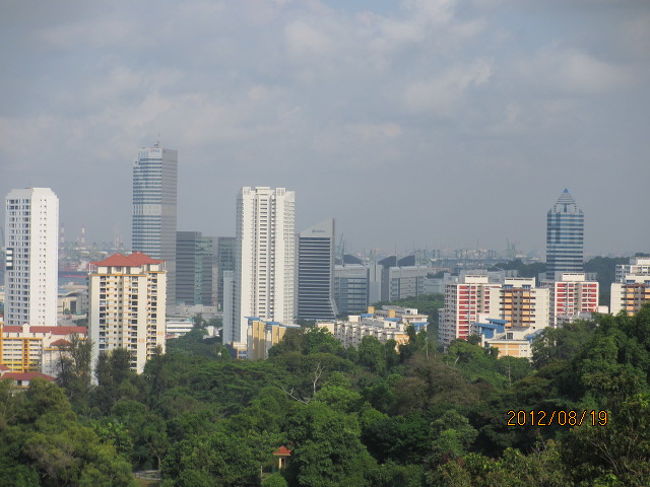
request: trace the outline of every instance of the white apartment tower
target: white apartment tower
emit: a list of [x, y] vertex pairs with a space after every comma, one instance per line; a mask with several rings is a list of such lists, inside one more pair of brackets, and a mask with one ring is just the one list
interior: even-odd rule
[[152, 258], [164, 260], [166, 264], [167, 276], [167, 300], [170, 306], [175, 305], [175, 276], [177, 216], [177, 186], [178, 160], [177, 151], [160, 147], [157, 142], [153, 147], [145, 147], [140, 150], [133, 167], [132, 251], [144, 253]]
[[46, 326], [56, 326], [57, 313], [59, 210], [59, 199], [50, 188], [28, 188], [11, 190], [6, 198], [5, 227], [6, 262], [5, 283], [5, 326], [20, 326], [24, 324]]
[[224, 322], [224, 343], [246, 342], [249, 317], [254, 317], [267, 321], [273, 321], [289, 324], [295, 319], [295, 283], [296, 277], [295, 258], [295, 193], [284, 188], [256, 187], [242, 187], [237, 199], [236, 248], [232, 301], [227, 302], [224, 295], [224, 316], [233, 316], [229, 323]]
[[139, 373], [143, 372], [146, 361], [156, 353], [158, 346], [164, 354], [165, 349], [166, 305], [166, 291], [167, 287], [166, 274], [163, 261], [154, 259], [142, 253], [134, 253], [128, 256], [116, 254], [101, 261], [91, 263], [93, 267], [89, 275], [89, 329], [92, 342], [92, 366], [94, 371], [99, 354], [119, 348], [127, 349], [131, 354], [131, 369]]

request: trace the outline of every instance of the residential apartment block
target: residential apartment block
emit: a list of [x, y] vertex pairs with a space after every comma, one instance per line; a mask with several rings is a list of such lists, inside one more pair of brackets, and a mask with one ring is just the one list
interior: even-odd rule
[[296, 325], [283, 324], [276, 322], [265, 321], [254, 318], [248, 319], [247, 338], [247, 350], [246, 357], [250, 360], [262, 360], [268, 358], [269, 350], [275, 345], [281, 342], [285, 335], [288, 329], [300, 329], [300, 326]]
[[555, 281], [545, 281], [542, 285], [549, 288], [551, 294], [550, 323], [553, 326], [559, 326], [563, 323], [570, 322], [579, 318], [589, 318], [591, 314], [598, 311], [599, 301], [599, 282], [587, 280], [586, 273], [577, 273], [557, 272]]
[[454, 339], [466, 339], [474, 332], [473, 324], [479, 321], [481, 315], [498, 318], [500, 314], [500, 292], [501, 284], [490, 282], [488, 275], [472, 275], [468, 274], [456, 278], [445, 284], [444, 305], [439, 311], [439, 340], [446, 348]]
[[407, 343], [409, 339], [407, 331], [408, 326], [413, 326], [417, 331], [428, 328], [427, 315], [420, 314], [416, 308], [404, 308], [396, 306], [384, 306], [380, 311], [370, 306], [367, 313], [356, 315], [350, 315], [347, 320], [338, 320], [331, 322], [320, 322], [316, 325], [328, 330], [346, 347], [353, 346], [357, 347], [365, 336], [371, 336], [383, 343], [393, 339], [398, 346]]
[[290, 323], [295, 319], [296, 290], [295, 213], [295, 193], [284, 188], [273, 189], [268, 187], [242, 187], [237, 199], [235, 271], [233, 277], [232, 302], [225, 298], [231, 291], [224, 289], [224, 317], [229, 317], [228, 321], [224, 319], [223, 338], [225, 344], [247, 341], [248, 317], [254, 316], [262, 320]]
[[5, 216], [5, 324], [11, 326], [21, 326], [26, 323], [31, 325], [52, 326], [57, 325], [58, 248], [59, 199], [50, 188], [13, 189], [6, 197]]
[[164, 262], [150, 257], [142, 253], [134, 253], [128, 256], [116, 254], [98, 262], [93, 262], [89, 278], [89, 333], [93, 343], [92, 354], [92, 366], [95, 367], [99, 354], [111, 351], [117, 348], [123, 348], [131, 352], [131, 369], [142, 374], [146, 362], [159, 350], [164, 353], [165, 349], [166, 296], [167, 283]]
[[0, 325], [0, 365], [4, 366], [10, 372], [41, 372], [55, 378], [58, 374], [58, 360], [67, 353], [66, 348], [70, 345], [73, 334], [85, 340], [87, 331], [86, 327], [74, 326], [32, 326], [25, 324], [21, 326], [5, 325]]

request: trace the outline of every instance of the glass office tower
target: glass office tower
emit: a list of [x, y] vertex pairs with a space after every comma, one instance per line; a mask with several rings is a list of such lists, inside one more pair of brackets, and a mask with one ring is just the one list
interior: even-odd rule
[[154, 259], [160, 259], [166, 261], [167, 277], [167, 302], [170, 307], [176, 303], [175, 290], [175, 274], [177, 214], [177, 151], [163, 148], [157, 143], [152, 147], [145, 147], [140, 150], [133, 168], [133, 204], [132, 227], [132, 251], [144, 253]]
[[557, 272], [583, 272], [584, 215], [567, 189], [565, 189], [547, 215], [547, 232], [546, 277], [550, 280], [555, 280]]

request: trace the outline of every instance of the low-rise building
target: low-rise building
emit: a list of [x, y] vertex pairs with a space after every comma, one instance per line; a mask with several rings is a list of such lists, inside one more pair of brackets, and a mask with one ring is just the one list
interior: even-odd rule
[[40, 372], [56, 377], [58, 373], [57, 366], [59, 360], [71, 342], [73, 334], [85, 340], [87, 332], [86, 327], [72, 326], [32, 326], [25, 324], [21, 326], [0, 326], [0, 364], [8, 368], [10, 372]]
[[249, 318], [248, 322], [247, 339], [247, 352], [246, 357], [250, 360], [262, 360], [267, 358], [270, 348], [279, 343], [284, 337], [289, 328], [300, 329], [300, 325], [283, 324], [271, 321], [265, 321], [258, 318]]
[[419, 314], [416, 308], [403, 308], [396, 306], [384, 306], [379, 311], [370, 306], [367, 313], [359, 315], [350, 315], [347, 320], [338, 320], [330, 322], [319, 322], [316, 326], [329, 330], [345, 347], [358, 346], [366, 335], [377, 338], [382, 344], [392, 339], [399, 345], [407, 343], [409, 339], [407, 331], [408, 326], [413, 326], [417, 331], [428, 328], [427, 315]]
[[14, 385], [20, 389], [24, 389], [28, 388], [32, 380], [39, 378], [48, 381], [54, 381], [56, 378], [52, 376], [38, 372], [12, 372], [6, 367], [0, 366], [0, 380], [7, 380], [12, 381]]
[[541, 333], [542, 329], [534, 330], [530, 328], [520, 327], [508, 327], [506, 320], [496, 319], [488, 319], [484, 321], [476, 324], [481, 339], [480, 343], [482, 347], [488, 348], [492, 347], [498, 349], [498, 357], [511, 356], [531, 359], [532, 355], [531, 343]]

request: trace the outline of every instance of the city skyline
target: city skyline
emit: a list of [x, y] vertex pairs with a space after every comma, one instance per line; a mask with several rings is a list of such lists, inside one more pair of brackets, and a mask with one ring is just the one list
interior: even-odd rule
[[[7, 5], [3, 16], [6, 69], [1, 85], [0, 191], [5, 194], [13, 187], [51, 186], [61, 199], [61, 218], [69, 235], [76, 235], [83, 224], [95, 240], [111, 240], [115, 229], [129, 242], [129, 166], [137, 149], [158, 140], [183, 154], [179, 175], [179, 230], [195, 230], [211, 236], [234, 235], [232, 193], [245, 184], [292, 187], [302, 197], [296, 227], [303, 228], [326, 217], [336, 216], [339, 229], [353, 248], [467, 247], [504, 248], [506, 239], [543, 253], [546, 202], [567, 186], [590, 217], [585, 234], [586, 254], [619, 254], [646, 250], [650, 229], [644, 225], [631, 226], [620, 217], [629, 208], [641, 208], [650, 167], [647, 163], [648, 53], [650, 6], [645, 2], [622, 2], [620, 8], [597, 2], [589, 9], [578, 9], [575, 2], [485, 1], [459, 2], [235, 2], [210, 6], [198, 1], [152, 8], [152, 4], [78, 5], [72, 2], [33, 11], [28, 1]], [[165, 29], [144, 35], [144, 23], [169, 18]], [[409, 235], [405, 242], [380, 229], [385, 220], [393, 223], [396, 235]], [[204, 219], [204, 208], [211, 208], [210, 220]]]

